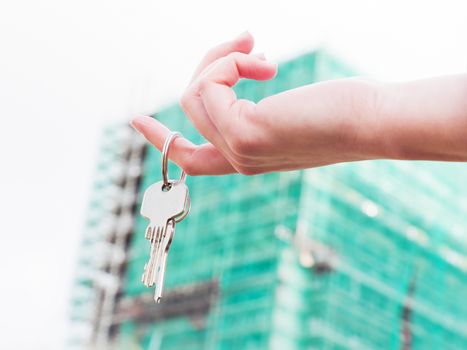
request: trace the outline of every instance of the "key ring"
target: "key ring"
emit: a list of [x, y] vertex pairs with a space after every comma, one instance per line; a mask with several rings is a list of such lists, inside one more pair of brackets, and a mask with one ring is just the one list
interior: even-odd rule
[[[165, 141], [162, 152], [162, 168], [163, 184], [163, 188], [167, 188], [170, 189], [171, 185], [168, 176], [168, 154], [170, 145], [173, 140], [177, 137], [182, 135], [178, 132], [171, 132]], [[171, 219], [176, 223], [182, 221], [188, 214], [190, 210], [191, 204], [190, 197], [188, 196], [186, 207], [184, 212], [181, 216]], [[181, 175], [179, 181], [180, 182], [184, 182], [186, 177], [186, 172], [182, 169]]]
[[[171, 143], [175, 138], [179, 136], [183, 136], [178, 132], [171, 132], [165, 141], [162, 152], [162, 165], [163, 187], [165, 188], [169, 188], [170, 190], [171, 184], [168, 177], [168, 156], [169, 148]], [[182, 172], [180, 177], [179, 182], [184, 182], [186, 177], [186, 174], [182, 168]]]

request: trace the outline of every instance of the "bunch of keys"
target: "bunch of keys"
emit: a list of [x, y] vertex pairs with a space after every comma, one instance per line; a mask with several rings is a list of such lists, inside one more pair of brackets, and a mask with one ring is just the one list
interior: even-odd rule
[[177, 132], [172, 132], [166, 139], [162, 152], [162, 174], [163, 180], [156, 183], [148, 187], [145, 192], [143, 198], [140, 212], [142, 216], [150, 221], [145, 233], [145, 238], [149, 240], [151, 244], [150, 256], [149, 261], [145, 265], [142, 277], [142, 281], [148, 288], [156, 284], [154, 299], [158, 304], [161, 299], [168, 253], [175, 231], [175, 225], [186, 217], [190, 208], [190, 200], [188, 188], [185, 183], [186, 175], [183, 169], [179, 180], [169, 180], [168, 175], [168, 153], [171, 142], [177, 137], [181, 135]]

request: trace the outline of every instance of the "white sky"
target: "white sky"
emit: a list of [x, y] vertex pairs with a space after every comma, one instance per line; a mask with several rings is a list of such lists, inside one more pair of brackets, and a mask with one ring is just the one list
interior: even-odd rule
[[248, 29], [256, 38], [256, 52], [263, 51], [269, 60], [277, 62], [323, 45], [366, 75], [388, 80], [403, 80], [465, 71], [467, 67], [467, 6], [465, 1], [335, 1], [174, 1], [86, 0], [76, 1], [50, 0], [18, 0], [0, 2], [0, 155], [2, 162], [0, 177], [0, 207], [1, 211], [0, 258], [1, 295], [0, 304], [0, 348], [62, 350], [65, 337], [68, 297], [95, 164], [99, 131], [105, 123], [125, 120], [134, 114], [154, 112], [161, 105], [178, 99], [198, 62], [209, 48]]

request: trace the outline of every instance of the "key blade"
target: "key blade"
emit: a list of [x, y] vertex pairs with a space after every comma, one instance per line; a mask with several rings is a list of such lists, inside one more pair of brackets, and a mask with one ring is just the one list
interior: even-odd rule
[[167, 252], [164, 252], [163, 255], [159, 273], [156, 284], [155, 295], [155, 301], [159, 303], [162, 297], [162, 293], [164, 284], [166, 265], [166, 261], [168, 256]]
[[161, 258], [163, 251], [164, 241], [164, 237], [166, 234], [167, 228], [166, 226], [161, 229], [161, 234], [159, 237], [157, 248], [155, 252], [154, 253], [154, 263], [152, 271], [152, 278], [157, 288], [159, 277], [159, 271]]
[[154, 271], [154, 267], [156, 264], [157, 255], [158, 247], [162, 233], [162, 227], [156, 227], [154, 230], [153, 238], [151, 242], [150, 258], [148, 262], [145, 267], [143, 275], [143, 283], [148, 287], [152, 287], [155, 283]]
[[149, 276], [151, 283], [150, 287], [151, 286], [152, 286], [156, 283], [157, 263], [158, 265], [159, 256], [160, 244], [161, 246], [162, 239], [164, 232], [164, 227], [158, 227], [158, 233], [156, 237], [155, 236], [155, 241], [153, 246], [151, 250], [151, 253], [152, 263], [149, 270]]
[[152, 239], [154, 235], [154, 233], [155, 227], [150, 224], [147, 228], [145, 234], [145, 238], [149, 240], [153, 240]]
[[175, 222], [172, 221], [167, 224], [166, 233], [161, 249], [160, 260], [158, 270], [158, 274], [156, 278], [156, 287], [154, 296], [155, 302], [159, 303], [162, 297], [162, 293], [164, 284], [166, 265], [168, 254], [173, 238], [175, 230]]

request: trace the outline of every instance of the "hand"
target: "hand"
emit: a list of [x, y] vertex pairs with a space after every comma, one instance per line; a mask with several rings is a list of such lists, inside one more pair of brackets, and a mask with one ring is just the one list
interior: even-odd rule
[[[262, 54], [251, 54], [254, 40], [250, 33], [245, 32], [234, 40], [222, 44], [209, 51], [196, 70], [180, 102], [181, 106], [196, 128], [210, 142], [202, 145], [195, 145], [181, 137], [174, 139], [170, 154], [172, 159], [190, 175], [216, 175], [236, 172], [247, 175], [312, 167], [341, 162], [377, 157], [362, 146], [364, 122], [374, 95], [372, 85], [366, 81], [355, 79], [345, 79], [308, 85], [267, 97], [256, 104], [244, 99], [237, 99], [232, 88], [240, 78], [270, 80], [277, 74], [277, 65], [266, 61]], [[161, 151], [169, 130], [158, 121], [150, 117], [137, 117], [131, 123], [145, 138]]]

